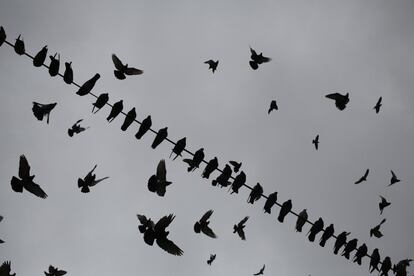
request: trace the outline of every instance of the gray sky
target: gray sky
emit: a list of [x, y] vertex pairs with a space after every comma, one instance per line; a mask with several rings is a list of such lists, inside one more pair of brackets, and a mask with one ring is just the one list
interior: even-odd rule
[[[125, 111], [136, 106], [139, 120], [152, 115], [154, 130], [168, 125], [169, 137], [175, 141], [186, 135], [188, 148], [193, 151], [204, 146], [207, 159], [218, 155], [220, 165], [231, 159], [242, 161], [249, 185], [261, 182], [266, 194], [278, 190], [281, 202], [291, 198], [296, 212], [306, 208], [312, 221], [322, 216], [326, 224], [334, 223], [336, 232], [351, 231], [353, 236], [395, 260], [414, 257], [413, 216], [414, 97], [413, 93], [414, 3], [410, 1], [187, 1], [46, 1], [0, 0], [0, 18], [10, 41], [22, 33], [28, 52], [35, 53], [47, 44], [51, 55], [59, 51], [62, 61], [72, 61], [76, 81], [81, 83], [97, 72], [102, 75], [93, 92], [109, 92], [111, 103], [124, 98]], [[0, 212], [5, 218], [0, 224], [0, 238], [7, 242], [0, 246], [1, 261], [11, 259], [13, 270], [19, 275], [39, 275], [51, 264], [68, 270], [71, 275], [87, 276], [92, 275], [252, 275], [266, 262], [266, 275], [368, 275], [367, 258], [361, 267], [332, 254], [332, 240], [323, 248], [309, 242], [305, 235], [294, 232], [295, 217], [289, 215], [283, 225], [276, 221], [277, 207], [272, 215], [262, 214], [263, 200], [252, 206], [246, 203], [248, 192], [245, 188], [237, 195], [231, 195], [200, 178], [201, 170], [187, 174], [185, 162], [168, 160], [172, 145], [163, 142], [155, 151], [149, 147], [154, 136], [148, 133], [140, 142], [133, 137], [139, 126], [133, 125], [125, 134], [119, 129], [123, 121], [121, 117], [108, 125], [105, 119], [109, 112], [107, 107], [95, 115], [90, 114], [93, 97], [77, 97], [75, 87], [66, 85], [59, 77], [50, 78], [46, 69], [34, 68], [28, 58], [18, 56], [5, 44], [0, 50], [1, 127]], [[136, 212], [158, 219], [169, 212], [177, 215], [170, 229], [170, 236], [185, 252], [183, 257], [174, 257], [155, 247], [148, 247], [137, 230]], [[48, 200], [41, 200], [27, 193], [17, 194], [10, 189], [10, 178], [17, 174], [19, 154], [27, 155], [37, 182], [50, 194]], [[161, 158], [167, 159], [168, 179], [174, 182], [163, 199], [147, 191], [147, 181]], [[112, 52], [133, 66], [144, 69], [144, 75], [120, 81], [113, 77]], [[193, 224], [207, 209], [215, 209], [210, 223], [220, 238], [215, 240], [193, 233]], [[97, 163], [96, 175], [111, 177], [95, 187], [90, 194], [81, 194], [77, 187], [77, 178], [84, 176]], [[379, 195], [385, 196], [393, 204], [383, 212], [388, 221], [383, 226], [384, 238], [369, 239], [369, 229], [381, 220], [378, 209]], [[45, 103], [58, 102], [49, 124], [37, 121], [31, 111], [31, 101]], [[249, 67], [249, 45], [274, 59], [254, 72]], [[332, 92], [349, 92], [351, 100], [346, 110], [340, 113], [324, 95]], [[251, 216], [246, 228], [247, 241], [243, 242], [232, 233], [232, 225], [247, 215]], [[67, 128], [80, 118], [91, 128], [78, 136], [68, 138]], [[203, 62], [209, 58], [221, 60], [214, 76]], [[368, 168], [372, 169], [367, 182], [356, 187], [353, 183]], [[387, 188], [392, 168], [403, 181]], [[267, 109], [272, 99], [277, 99], [280, 110], [268, 116]], [[377, 115], [372, 109], [379, 96], [383, 96], [383, 110]], [[314, 151], [310, 140], [320, 133], [320, 151]], [[205, 263], [210, 253], [217, 253], [217, 259], [210, 268]]]

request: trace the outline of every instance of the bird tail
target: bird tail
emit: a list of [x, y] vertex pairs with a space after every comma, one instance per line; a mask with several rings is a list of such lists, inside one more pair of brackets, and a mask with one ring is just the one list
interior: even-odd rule
[[19, 179], [14, 176], [13, 176], [11, 180], [11, 186], [13, 190], [13, 191], [21, 193], [23, 192], [23, 185], [22, 180]]
[[83, 193], [89, 193], [90, 191], [89, 187], [87, 186], [82, 186], [81, 191]]
[[326, 240], [322, 239], [321, 239], [319, 244], [322, 248], [323, 247], [325, 246]]

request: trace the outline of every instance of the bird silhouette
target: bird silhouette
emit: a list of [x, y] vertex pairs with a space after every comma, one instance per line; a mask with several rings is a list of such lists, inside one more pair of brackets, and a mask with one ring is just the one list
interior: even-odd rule
[[380, 213], [381, 215], [383, 214], [383, 210], [387, 207], [391, 205], [391, 203], [386, 200], [383, 196], [380, 196], [381, 200], [381, 202], [379, 204]]
[[110, 112], [110, 113], [107, 118], [106, 118], [109, 123], [111, 122], [122, 112], [123, 108], [123, 100], [121, 100], [113, 104], [112, 108]]
[[16, 40], [14, 47], [15, 52], [19, 55], [24, 55], [25, 53], [25, 45], [23, 39], [20, 39], [21, 35], [20, 34]]
[[388, 272], [390, 271], [392, 267], [392, 263], [390, 257], [386, 256], [382, 262], [382, 264], [380, 270], [380, 276], [385, 275], [383, 276], [388, 276]]
[[207, 164], [207, 165], [204, 170], [201, 177], [209, 179], [211, 173], [218, 168], [218, 161], [217, 157], [213, 157]]
[[376, 113], [378, 114], [382, 105], [382, 97], [380, 97], [377, 102], [375, 106], [372, 108], [375, 109]]
[[83, 84], [82, 85], [76, 93], [76, 94], [80, 96], [84, 96], [90, 93], [94, 87], [97, 81], [100, 77], [100, 74], [96, 73], [92, 78], [88, 80]]
[[210, 60], [204, 62], [204, 63], [209, 65], [209, 69], [212, 69], [213, 74], [217, 68], [219, 61], [217, 60], [216, 62], [210, 59]]
[[352, 239], [346, 244], [344, 249], [342, 253], [342, 257], [343, 256], [348, 259], [350, 258], [350, 253], [356, 249], [357, 248], [357, 244], [358, 240], [356, 239]]
[[213, 210], [209, 210], [203, 215], [201, 219], [194, 224], [194, 230], [196, 233], [200, 233], [201, 232], [208, 236], [209, 237], [213, 238], [217, 238], [216, 234], [213, 231], [209, 226], [210, 221], [209, 220], [212, 214], [213, 214]]
[[[48, 71], [49, 71], [50, 76], [53, 77], [59, 74], [60, 60], [60, 54], [59, 56], [56, 52], [53, 57], [50, 55], [49, 57], [51, 60]], [[58, 56], [57, 58], [55, 57]]]
[[263, 275], [264, 273], [265, 267], [265, 263], [262, 268], [261, 267], [260, 271], [252, 275], [258, 276], [256, 275]]
[[397, 178], [396, 174], [391, 170], [392, 178], [391, 176], [390, 184], [388, 186], [394, 185], [396, 183], [400, 182], [401, 180]]
[[231, 183], [229, 180], [231, 176], [232, 172], [231, 168], [227, 163], [222, 171], [222, 172], [216, 179], [212, 181], [212, 185], [215, 186], [218, 184], [219, 185], [222, 187], [226, 187]]
[[96, 178], [96, 174], [93, 173], [97, 166], [96, 164], [93, 168], [83, 179], [79, 178], [78, 179], [78, 187], [81, 188], [81, 192], [84, 193], [89, 193], [90, 191], [90, 187], [92, 187], [94, 186], [100, 182], [110, 177], [105, 177], [97, 180]]
[[[3, 216], [0, 215], [0, 223], [3, 219]], [[4, 241], [0, 239], [0, 244], [4, 243]], [[0, 273], [0, 275], [1, 275], [1, 274]]]
[[334, 100], [335, 102], [336, 107], [340, 110], [344, 110], [349, 102], [349, 93], [348, 93], [345, 95], [343, 95], [339, 93], [333, 93], [325, 96], [327, 98]]
[[327, 240], [331, 238], [334, 234], [334, 225], [332, 224], [330, 224], [325, 230], [322, 235], [319, 245], [322, 247], [324, 247], [326, 243]]
[[269, 114], [274, 110], [278, 110], [278, 106], [276, 100], [272, 100], [270, 104], [270, 106], [268, 110], [268, 114]]
[[355, 182], [353, 183], [356, 184], [360, 184], [362, 182], [367, 181], [367, 177], [369, 173], [369, 169], [367, 169], [362, 177], [360, 178]]
[[278, 221], [282, 223], [284, 222], [284, 219], [287, 214], [291, 211], [292, 207], [292, 201], [289, 199], [283, 203], [278, 216]]
[[360, 265], [362, 264], [362, 258], [366, 256], [368, 251], [368, 249], [365, 243], [358, 248], [353, 260], [353, 262], [355, 262]]
[[126, 75], [139, 75], [143, 74], [143, 70], [138, 69], [133, 67], [129, 67], [128, 64], [126, 64], [124, 65], [118, 57], [114, 54], [112, 54], [112, 60], [116, 69], [115, 71], [114, 69], [114, 74], [117, 79], [122, 80], [126, 78], [125, 74]]
[[135, 107], [128, 112], [125, 118], [124, 122], [121, 127], [122, 132], [123, 131], [126, 131], [129, 126], [135, 121], [137, 115], [136, 112]]
[[302, 229], [308, 218], [307, 209], [303, 209], [298, 215], [295, 228], [297, 232], [302, 232]]
[[375, 270], [379, 270], [378, 267], [378, 265], [380, 261], [380, 256], [378, 248], [375, 248], [372, 253], [371, 255], [370, 264], [370, 273], [371, 273]]
[[188, 169], [186, 170], [189, 172], [193, 171], [197, 168], [198, 168], [201, 163], [204, 159], [205, 154], [204, 153], [204, 148], [201, 148], [195, 152], [193, 158], [191, 159], [183, 159], [183, 161], [189, 165]]
[[266, 63], [272, 60], [270, 59], [272, 58], [264, 57], [262, 53], [261, 53], [258, 55], [255, 50], [250, 47], [251, 57], [251, 61], [249, 62], [250, 66], [253, 70], [257, 70], [259, 65], [263, 63]]
[[80, 124], [81, 121], [82, 123], [83, 119], [81, 119], [76, 122], [76, 123], [72, 125], [72, 127], [68, 129], [68, 134], [71, 138], [74, 134], [78, 134], [84, 131], [90, 127], [81, 127]]
[[49, 119], [51, 111], [54, 109], [57, 104], [57, 103], [46, 104], [36, 103], [38, 102], [33, 102], [33, 104], [32, 111], [34, 115], [38, 120], [43, 121], [43, 119], [46, 115], [47, 119], [47, 124], [49, 124]]
[[65, 62], [65, 70], [63, 78], [65, 83], [68, 84], [72, 84], [73, 80], [73, 70], [71, 66], [72, 62]]
[[7, 36], [3, 27], [4, 26], [0, 26], [0, 47], [1, 47], [6, 39]]
[[265, 203], [264, 208], [264, 212], [267, 213], [271, 214], [271, 209], [273, 206], [277, 201], [277, 197], [278, 193], [276, 192], [270, 194], [269, 195]]
[[5, 263], [4, 261], [0, 267], [0, 276], [14, 276], [17, 274], [15, 273], [11, 274], [11, 265], [10, 261], [5, 261]]
[[41, 187], [33, 181], [35, 175], [30, 175], [30, 166], [25, 156], [21, 154], [19, 162], [19, 168], [18, 175], [20, 178], [19, 180], [17, 177], [13, 176], [11, 180], [11, 186], [14, 192], [22, 193], [24, 189], [40, 198], [44, 199], [47, 198], [47, 195]]
[[324, 222], [323, 222], [322, 218], [319, 218], [318, 220], [314, 222], [314, 223], [311, 227], [308, 233], [308, 237], [309, 241], [314, 242], [315, 238], [316, 235], [323, 230], [324, 226]]
[[409, 267], [411, 262], [414, 260], [410, 259], [405, 259], [400, 261], [396, 264], [393, 266], [393, 270], [396, 276], [407, 276], [407, 267]]
[[158, 164], [157, 167], [156, 174], [150, 177], [148, 181], [148, 187], [149, 191], [153, 192], [162, 197], [165, 195], [166, 191], [166, 187], [173, 183], [171, 182], [166, 180], [166, 173], [167, 173], [165, 161], [163, 158]]
[[209, 265], [213, 264], [212, 263], [216, 258], [216, 254], [210, 254], [210, 257], [208, 261], [207, 259], [207, 264]]
[[47, 46], [44, 46], [36, 55], [33, 59], [33, 64], [35, 67], [39, 67], [43, 65], [47, 56], [48, 49]]
[[253, 188], [250, 193], [248, 197], [248, 198], [247, 202], [251, 204], [252, 204], [256, 201], [260, 199], [263, 193], [263, 188], [258, 182]]
[[246, 180], [246, 175], [242, 170], [235, 178], [231, 186], [231, 193], [238, 193], [239, 189], [245, 184]]
[[242, 219], [239, 223], [234, 225], [233, 228], [233, 233], [237, 233], [241, 240], [246, 240], [244, 229], [245, 228], [245, 224], [249, 218], [247, 215], [246, 217]]
[[[137, 214], [137, 217], [140, 222], [140, 225], [138, 227], [139, 231], [144, 234], [148, 229], [153, 228], [154, 228], [155, 225], [153, 221], [149, 218], [148, 218], [144, 215]], [[144, 237], [145, 239], [145, 236]]]
[[229, 161], [230, 165], [234, 166], [233, 167], [234, 172], [237, 173], [238, 173], [238, 172], [240, 169], [242, 165], [242, 162], [233, 161]]
[[154, 149], [166, 139], [168, 135], [168, 128], [166, 127], [164, 128], [162, 128], [157, 132], [156, 137], [155, 137], [151, 146]]
[[138, 139], [141, 139], [144, 134], [151, 128], [152, 124], [151, 116], [149, 115], [143, 120], [138, 131], [135, 136], [137, 140]]
[[[96, 101], [93, 105], [92, 113], [97, 113], [108, 101], [109, 100], [109, 96], [108, 93], [103, 93], [99, 95]], [[98, 109], [94, 112], [95, 108], [97, 108]]]
[[381, 225], [386, 222], [386, 221], [385, 217], [379, 224], [374, 227], [370, 229], [370, 237], [375, 236], [377, 238], [381, 238], [383, 235], [381, 231], [380, 230]]
[[183, 137], [183, 138], [177, 141], [169, 157], [171, 158], [172, 154], [174, 153], [177, 155], [172, 159], [175, 160], [178, 156], [182, 156], [181, 154], [185, 148], [186, 146], [186, 137]]
[[316, 150], [318, 150], [319, 140], [319, 134], [315, 137], [316, 138], [312, 140], [312, 144], [314, 144]]
[[45, 275], [48, 276], [62, 276], [66, 274], [67, 272], [63, 270], [58, 269], [57, 267], [53, 267], [51, 264], [48, 269], [48, 271], [44, 271]]
[[344, 231], [338, 235], [334, 245], [334, 254], [337, 255], [342, 246], [344, 246], [347, 242], [347, 236], [351, 233], [349, 232]]

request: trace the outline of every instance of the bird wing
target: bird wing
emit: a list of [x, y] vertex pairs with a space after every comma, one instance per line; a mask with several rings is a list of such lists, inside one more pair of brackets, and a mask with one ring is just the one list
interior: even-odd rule
[[26, 190], [35, 195], [43, 199], [47, 198], [47, 194], [44, 192], [40, 186], [32, 181], [28, 183], [26, 183], [26, 185], [24, 187]]
[[183, 255], [184, 252], [175, 244], [170, 240], [166, 238], [162, 239], [157, 239], [156, 241], [159, 247], [171, 254], [176, 256], [180, 256]]
[[327, 95], [324, 97], [335, 100], [339, 97], [342, 96], [338, 93], [332, 93]]
[[262, 56], [262, 62], [268, 62], [272, 60], [271, 58]]
[[143, 74], [144, 71], [133, 67], [127, 67], [124, 71], [125, 74], [128, 75], [138, 75]]
[[243, 229], [239, 228], [237, 232], [241, 239], [243, 240], [247, 239], [245, 237], [245, 233]]
[[238, 224], [239, 227], [245, 224], [247, 221], [249, 217], [247, 216], [241, 220]]
[[391, 170], [392, 176], [396, 178], [396, 174], [392, 171], [394, 170]]
[[83, 121], [83, 119], [79, 119], [74, 125], [74, 126], [78, 124]]
[[257, 56], [257, 54], [255, 50], [250, 47], [251, 55], [252, 60], [253, 58], [253, 57]]
[[200, 224], [202, 222], [206, 222], [211, 216], [213, 212], [213, 210], [210, 210], [208, 211], [204, 214], [200, 220]]
[[361, 178], [354, 183], [354, 184], [358, 184], [362, 182], [363, 182], [364, 178], [362, 176]]
[[381, 203], [386, 203], [386, 199], [382, 196], [380, 196], [381, 200]]
[[0, 215], [0, 223], [3, 219], [3, 216]]
[[96, 180], [93, 181], [88, 185], [92, 187], [93, 186], [94, 186], [100, 182], [104, 180], [109, 178], [110, 177], [106, 177]]
[[4, 261], [0, 267], [0, 275], [6, 275], [8, 276], [10, 273], [11, 269], [11, 265], [10, 261], [5, 261], [5, 263]]
[[170, 224], [174, 219], [176, 217], [172, 214], [170, 214], [170, 215], [162, 217], [155, 225], [154, 227], [154, 231], [157, 233], [164, 231]]
[[365, 178], [367, 177], [369, 173], [369, 169], [367, 169], [364, 175], [364, 179]]
[[201, 230], [203, 233], [212, 238], [217, 238], [217, 236], [214, 232], [210, 227], [206, 226], [207, 227], [202, 227]]
[[141, 224], [147, 224], [150, 220], [145, 217], [147, 216], [143, 215], [137, 214], [137, 217]]
[[62, 276], [66, 274], [67, 272], [63, 270], [58, 270], [55, 274], [55, 276]]
[[23, 155], [20, 156], [19, 167], [19, 177], [22, 179], [29, 178], [30, 176], [30, 166], [25, 156]]
[[210, 60], [205, 61], [204, 63], [207, 64], [212, 65], [210, 64], [214, 63], [214, 61], [210, 59]]
[[123, 71], [124, 67], [124, 66], [120, 59], [114, 54], [112, 54], [112, 60], [116, 69], [120, 71]]
[[159, 181], [161, 182], [165, 182], [166, 180], [166, 173], [167, 173], [166, 169], [165, 160], [163, 159], [161, 159], [157, 166], [156, 175]]
[[380, 105], [382, 101], [382, 97], [381, 96], [378, 100], [377, 105]]

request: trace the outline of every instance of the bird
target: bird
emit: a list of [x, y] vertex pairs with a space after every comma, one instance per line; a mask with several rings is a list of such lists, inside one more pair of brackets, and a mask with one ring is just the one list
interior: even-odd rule
[[314, 222], [314, 223], [311, 227], [308, 233], [308, 237], [309, 241], [314, 242], [315, 238], [316, 235], [323, 230], [324, 226], [324, 222], [323, 222], [322, 218], [319, 218], [318, 220]]
[[376, 113], [378, 114], [382, 105], [382, 97], [380, 97], [377, 102], [375, 106], [372, 108], [375, 109]]
[[86, 127], [86, 128], [80, 126], [80, 122], [84, 121], [82, 120], [84, 119], [81, 119], [76, 122], [76, 123], [72, 125], [72, 127], [68, 129], [68, 134], [71, 138], [74, 134], [78, 134], [84, 131], [90, 127]]
[[390, 257], [386, 256], [382, 262], [382, 264], [380, 270], [380, 276], [384, 275], [387, 276], [388, 276], [388, 272], [390, 271], [392, 267], [392, 263]]
[[318, 150], [319, 140], [319, 134], [315, 137], [316, 138], [312, 140], [312, 144], [314, 144], [316, 150]]
[[383, 196], [380, 196], [381, 200], [381, 202], [379, 204], [380, 213], [381, 215], [383, 214], [383, 210], [387, 207], [391, 205], [391, 203], [386, 200]]
[[126, 78], [125, 74], [126, 75], [139, 75], [143, 74], [143, 70], [138, 69], [133, 67], [128, 67], [128, 63], [124, 65], [118, 57], [114, 54], [112, 54], [112, 60], [116, 70], [114, 70], [114, 74], [117, 79], [122, 80]]
[[216, 61], [210, 59], [210, 60], [204, 62], [204, 63], [209, 65], [209, 69], [212, 69], [213, 74], [217, 68], [219, 62], [218, 60]]
[[350, 99], [349, 98], [349, 93], [343, 95], [339, 93], [333, 93], [325, 96], [325, 97], [330, 99], [335, 100], [335, 104], [338, 109], [342, 111], [343, 110], [345, 109], [347, 104], [348, 104]]
[[122, 112], [123, 108], [123, 100], [121, 100], [113, 104], [112, 108], [110, 112], [110, 113], [107, 118], [106, 118], [109, 123], [111, 122]]
[[5, 261], [5, 263], [4, 261], [0, 267], [0, 276], [14, 276], [17, 274], [15, 273], [11, 274], [11, 262], [9, 261]]
[[249, 218], [248, 216], [247, 216], [243, 218], [239, 223], [234, 225], [233, 228], [233, 233], [237, 233], [241, 240], [246, 240], [244, 229], [245, 228], [245, 224]]
[[353, 183], [356, 184], [360, 184], [362, 182], [367, 181], [367, 177], [369, 173], [369, 169], [367, 169], [362, 177], [360, 178], [355, 182]]
[[268, 57], [264, 57], [262, 53], [261, 53], [258, 55], [255, 50], [250, 47], [251, 57], [251, 61], [249, 62], [250, 66], [253, 70], [257, 70], [259, 65], [263, 63], [266, 63], [272, 60]]
[[270, 104], [270, 106], [268, 110], [268, 114], [269, 114], [274, 110], [278, 110], [278, 106], [276, 100], [272, 100]]
[[234, 172], [237, 173], [240, 169], [242, 165], [242, 162], [233, 161], [229, 161], [229, 162], [233, 167]]
[[168, 135], [168, 128], [166, 127], [164, 128], [162, 128], [157, 132], [156, 137], [155, 137], [151, 146], [154, 149], [166, 139]]
[[183, 159], [183, 161], [189, 165], [188, 169], [186, 170], [189, 172], [193, 171], [197, 168], [198, 168], [201, 163], [204, 159], [205, 154], [204, 153], [204, 148], [201, 148], [195, 152], [192, 159]]
[[231, 168], [227, 163], [222, 171], [222, 172], [216, 179], [212, 181], [212, 185], [215, 186], [219, 185], [218, 184], [222, 187], [226, 187], [232, 182], [229, 182], [232, 172]]
[[211, 238], [217, 238], [217, 236], [214, 232], [209, 226], [210, 221], [209, 220], [212, 214], [213, 214], [213, 210], [209, 210], [202, 216], [200, 220], [195, 223], [193, 228], [194, 228], [195, 233], [199, 233], [201, 232]]
[[[50, 76], [54, 77], [55, 76], [59, 74], [60, 60], [60, 54], [59, 56], [56, 52], [53, 57], [51, 54], [49, 57], [51, 60], [48, 71], [49, 71]], [[58, 55], [57, 59], [56, 56], [56, 55]]]
[[155, 225], [151, 218], [148, 218], [144, 215], [137, 214], [137, 217], [141, 224], [138, 227], [139, 231], [144, 234], [147, 230], [154, 227]]
[[33, 64], [35, 67], [39, 67], [43, 65], [45, 61], [47, 55], [48, 49], [47, 45], [46, 45], [39, 51], [33, 59]]
[[270, 193], [265, 203], [264, 208], [265, 213], [267, 213], [271, 214], [271, 209], [276, 202], [277, 202], [277, 198], [278, 192]]
[[386, 222], [386, 221], [385, 217], [379, 224], [374, 227], [370, 229], [370, 237], [375, 236], [377, 238], [381, 238], [383, 235], [381, 231], [380, 230], [381, 225]]
[[89, 172], [88, 173], [83, 179], [79, 178], [78, 179], [78, 187], [81, 188], [81, 192], [84, 193], [89, 193], [90, 191], [90, 187], [92, 187], [99, 183], [100, 182], [110, 177], [105, 177], [97, 180], [96, 178], [96, 174], [93, 173], [94, 171], [97, 167], [97, 165], [94, 165], [93, 169]]
[[53, 267], [51, 264], [48, 269], [48, 271], [44, 271], [45, 275], [48, 276], [62, 276], [66, 274], [67, 272], [63, 270], [58, 269], [57, 267]]
[[126, 131], [129, 126], [135, 121], [137, 115], [136, 112], [135, 108], [134, 106], [126, 115], [124, 121], [121, 127], [122, 132], [123, 131]]
[[238, 193], [240, 187], [244, 185], [246, 181], [246, 175], [242, 170], [235, 178], [231, 186], [232, 194], [234, 193]]
[[[95, 103], [93, 104], [92, 113], [97, 113], [108, 101], [109, 100], [109, 96], [108, 93], [103, 93], [99, 95]], [[95, 108], [97, 108], [98, 109], [94, 112]]]
[[152, 124], [151, 116], [149, 115], [143, 120], [138, 131], [135, 136], [136, 139], [141, 139], [144, 134], [151, 128]]
[[25, 54], [25, 45], [23, 39], [20, 39], [21, 35], [20, 34], [16, 40], [14, 47], [15, 52], [19, 55], [21, 55]]
[[6, 39], [6, 37], [7, 37], [4, 29], [3, 26], [0, 26], [0, 48]]
[[73, 80], [73, 70], [71, 66], [72, 62], [65, 62], [65, 70], [63, 78], [65, 83], [68, 84], [72, 84]]
[[34, 182], [33, 181], [35, 175], [30, 175], [30, 166], [25, 156], [26, 155], [20, 155], [18, 175], [20, 179], [16, 178], [18, 177], [13, 176], [11, 180], [11, 186], [14, 192], [22, 193], [24, 189], [29, 192], [40, 198], [44, 199], [47, 198], [47, 194], [45, 192], [39, 185]]
[[303, 209], [298, 215], [298, 216], [295, 228], [297, 232], [302, 232], [302, 229], [308, 218], [307, 209]]
[[370, 266], [370, 272], [371, 274], [374, 270], [378, 270], [378, 265], [380, 261], [380, 256], [378, 248], [375, 248], [372, 253], [371, 255]]
[[148, 187], [149, 191], [156, 193], [157, 195], [162, 197], [165, 195], [166, 191], [166, 187], [173, 183], [169, 181], [167, 181], [166, 176], [167, 171], [166, 168], [165, 160], [161, 159], [157, 165], [156, 174], [150, 177], [148, 181]]
[[174, 153], [177, 155], [172, 159], [175, 160], [178, 156], [182, 156], [181, 154], [185, 148], [186, 146], [186, 137], [184, 137], [177, 141], [169, 157], [171, 158], [172, 154]]
[[394, 272], [396, 276], [406, 276], [407, 274], [407, 268], [413, 260], [411, 259], [405, 259], [400, 261], [396, 264], [394, 264], [393, 269]]
[[213, 157], [207, 164], [207, 165], [204, 170], [201, 177], [209, 179], [211, 173], [218, 168], [218, 161], [217, 157]]
[[213, 264], [212, 263], [216, 258], [216, 254], [210, 254], [210, 257], [208, 261], [207, 259], [207, 264], [209, 265]]
[[397, 178], [396, 174], [391, 170], [392, 178], [391, 176], [390, 184], [388, 186], [394, 185], [396, 183], [401, 181], [401, 180]]
[[34, 115], [38, 120], [43, 121], [44, 116], [48, 117], [47, 118], [47, 124], [49, 124], [49, 122], [50, 112], [54, 109], [57, 104], [57, 103], [46, 104], [36, 103], [38, 102], [33, 102], [33, 104], [32, 111]]
[[258, 182], [253, 188], [250, 193], [248, 197], [247, 203], [248, 202], [252, 204], [256, 201], [260, 199], [263, 193], [263, 188]]
[[285, 216], [291, 211], [292, 207], [292, 201], [289, 199], [283, 203], [278, 216], [278, 221], [282, 223], [283, 223]]
[[80, 96], [84, 96], [90, 93], [94, 87], [97, 81], [100, 77], [100, 74], [98, 73], [96, 73], [92, 78], [88, 80], [83, 84], [82, 85], [76, 93], [76, 94]]
[[256, 275], [263, 275], [264, 273], [265, 267], [265, 263], [262, 268], [261, 267], [260, 271], [252, 275], [258, 276]]
[[344, 249], [342, 253], [342, 257], [343, 256], [347, 259], [351, 258], [350, 257], [350, 253], [356, 249], [357, 248], [357, 244], [358, 240], [356, 239], [352, 239], [346, 244]]
[[349, 232], [344, 231], [338, 235], [334, 245], [334, 254], [337, 255], [341, 247], [345, 245], [347, 242], [347, 236], [351, 233]]
[[324, 247], [326, 243], [327, 240], [331, 238], [334, 234], [334, 225], [332, 224], [330, 224], [325, 230], [321, 237], [319, 245], [322, 247]]
[[362, 264], [362, 258], [365, 257], [368, 251], [368, 249], [365, 243], [358, 248], [353, 260], [355, 262], [360, 265]]

